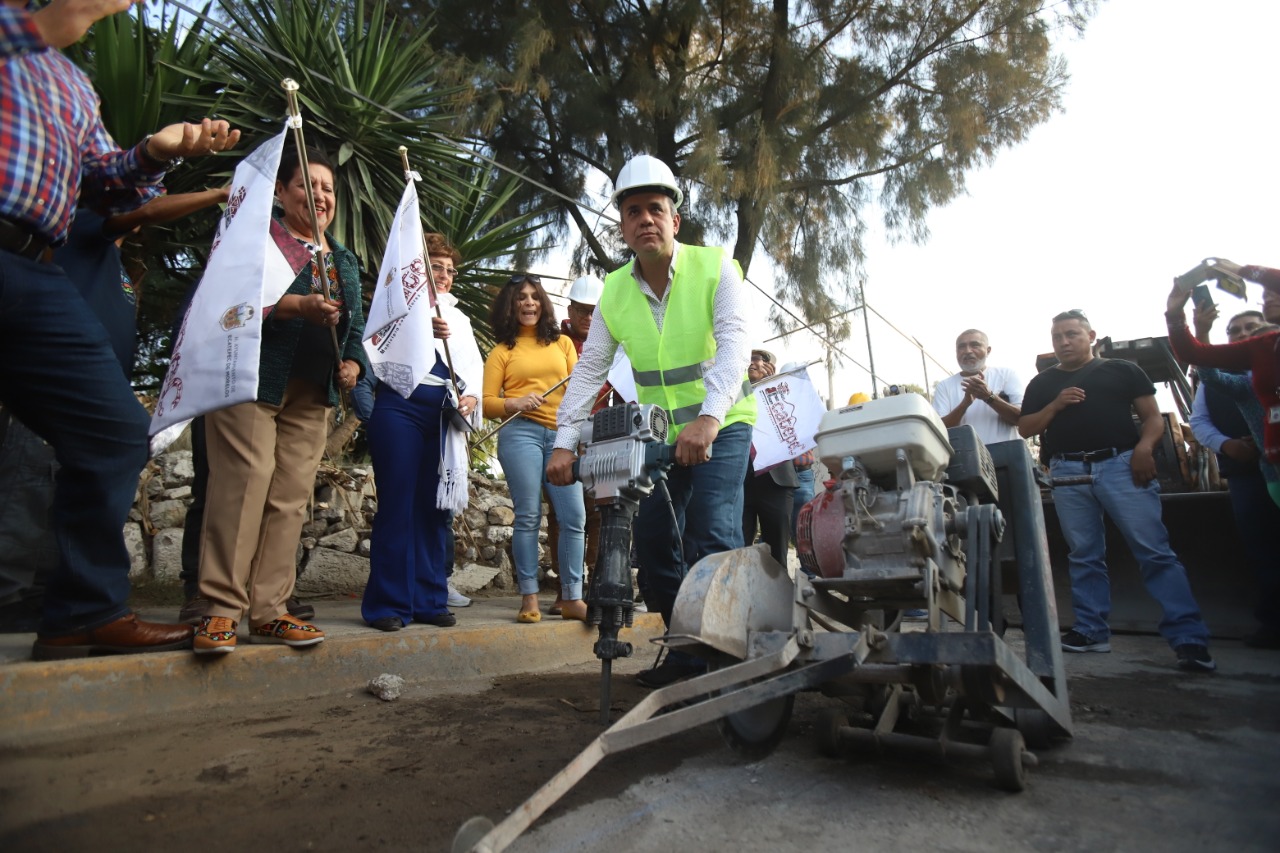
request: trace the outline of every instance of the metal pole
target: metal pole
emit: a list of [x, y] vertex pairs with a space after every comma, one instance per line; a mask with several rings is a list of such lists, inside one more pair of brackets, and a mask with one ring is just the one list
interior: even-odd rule
[[920, 351], [922, 362], [922, 366], [924, 381], [924, 388], [927, 397], [930, 394], [929, 389], [927, 363], [926, 355], [923, 347], [917, 339], [913, 337], [912, 339], [915, 343]]
[[[333, 301], [324, 260], [325, 254], [323, 234], [320, 230], [310, 175], [302, 122], [297, 96], [299, 85], [290, 78], [285, 78], [281, 84], [286, 94], [288, 106], [288, 115], [299, 157], [299, 166], [303, 179], [313, 237], [315, 241], [316, 251], [313, 257], [317, 277], [321, 284], [322, 293], [327, 303]], [[342, 367], [341, 348], [337, 339], [336, 327], [330, 327], [331, 336], [338, 370]]]
[[873, 386], [872, 393], [872, 399], [878, 399], [879, 395], [878, 390], [878, 377], [875, 371], [871, 337], [869, 327], [869, 309], [866, 298], [865, 289], [865, 280], [860, 280], [859, 294], [864, 318], [864, 330], [867, 342], [869, 363]]

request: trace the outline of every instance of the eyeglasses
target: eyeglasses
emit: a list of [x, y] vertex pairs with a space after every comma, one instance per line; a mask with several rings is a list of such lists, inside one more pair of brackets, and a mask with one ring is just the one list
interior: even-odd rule
[[1060, 313], [1053, 318], [1052, 322], [1056, 323], [1061, 321], [1074, 319], [1089, 322], [1088, 317], [1082, 309], [1070, 309]]
[[541, 277], [535, 274], [515, 274], [509, 280], [508, 285], [519, 285], [526, 282], [537, 286], [541, 286]]
[[458, 274], [458, 270], [451, 266], [447, 267], [440, 263], [432, 262], [430, 266], [433, 272], [437, 275], [441, 275], [446, 276], [452, 279], [456, 278]]

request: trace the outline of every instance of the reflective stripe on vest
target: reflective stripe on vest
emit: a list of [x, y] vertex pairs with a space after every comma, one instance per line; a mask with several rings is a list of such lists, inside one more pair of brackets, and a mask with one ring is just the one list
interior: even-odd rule
[[[713, 332], [714, 302], [724, 255], [724, 249], [682, 245], [676, 259], [662, 329], [659, 333], [650, 304], [632, 274], [634, 261], [609, 275], [599, 303], [601, 315], [612, 336], [622, 344], [630, 360], [640, 402], [661, 405], [668, 412], [670, 425], [669, 440], [673, 442], [682, 428], [699, 416], [705, 396], [704, 364], [715, 356], [717, 348]], [[730, 409], [726, 412], [722, 426], [741, 421], [755, 424], [756, 403], [744, 374], [743, 386]]]

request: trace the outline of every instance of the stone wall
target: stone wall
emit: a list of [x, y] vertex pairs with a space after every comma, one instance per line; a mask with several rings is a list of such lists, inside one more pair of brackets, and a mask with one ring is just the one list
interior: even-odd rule
[[[377, 489], [372, 471], [366, 467], [336, 468], [322, 464], [317, 476], [314, 499], [296, 551], [300, 572], [297, 588], [299, 596], [361, 595], [368, 577], [371, 530], [377, 510]], [[190, 450], [175, 450], [154, 458], [142, 473], [134, 507], [124, 532], [131, 559], [130, 579], [136, 583], [179, 584], [183, 528], [192, 499], [194, 469]], [[516, 590], [510, 551], [514, 518], [513, 505], [505, 482], [471, 473], [471, 504], [455, 521], [456, 554], [453, 585], [466, 594], [485, 589], [512, 592]], [[545, 512], [539, 537], [541, 575], [549, 562]]]

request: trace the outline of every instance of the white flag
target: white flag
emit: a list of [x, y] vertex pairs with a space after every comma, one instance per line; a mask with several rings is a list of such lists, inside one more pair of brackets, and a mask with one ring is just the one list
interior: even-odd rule
[[754, 428], [753, 441], [756, 452], [754, 467], [759, 472], [800, 455], [817, 446], [815, 437], [825, 408], [804, 367], [792, 372], [777, 374], [754, 386], [757, 403], [757, 421]]
[[[436, 364], [436, 346], [432, 327], [435, 299], [424, 248], [416, 185], [411, 179], [407, 184], [391, 230], [367, 324], [364, 345], [374, 375], [407, 399]], [[397, 301], [405, 307], [399, 318], [391, 305]]]
[[619, 346], [616, 351], [614, 362], [607, 376], [607, 380], [617, 394], [626, 402], [638, 402], [638, 397], [632, 367], [623, 347]]
[[413, 180], [408, 180], [393, 221], [366, 323], [365, 341], [372, 337], [385, 327], [408, 314], [408, 282], [401, 286], [402, 268], [421, 262], [423, 257], [423, 237], [416, 184]]
[[150, 428], [152, 455], [162, 452], [197, 415], [257, 399], [264, 305], [274, 305], [310, 259], [310, 254], [271, 218], [275, 180], [286, 136], [282, 133], [244, 158], [235, 171], [229, 200], [210, 251], [208, 262], [176, 339], [170, 364], [156, 404]]

